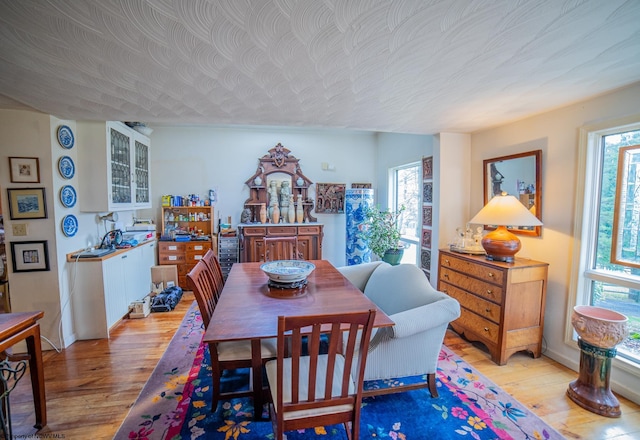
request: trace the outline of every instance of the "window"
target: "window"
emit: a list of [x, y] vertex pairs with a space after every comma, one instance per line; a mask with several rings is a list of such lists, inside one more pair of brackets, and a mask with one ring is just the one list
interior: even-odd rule
[[418, 264], [420, 244], [419, 233], [421, 226], [420, 208], [421, 202], [420, 192], [421, 186], [420, 180], [421, 172], [421, 164], [418, 162], [391, 169], [391, 189], [390, 193], [391, 197], [390, 204], [392, 210], [397, 212], [403, 205], [405, 208], [399, 220], [402, 237], [401, 240], [405, 246], [405, 250], [401, 263]]
[[623, 126], [601, 128], [583, 132], [581, 146], [584, 162], [583, 188], [585, 192], [582, 202], [582, 208], [577, 211], [582, 213], [578, 254], [579, 259], [575, 282], [576, 288], [576, 304], [587, 304], [602, 307], [620, 312], [629, 318], [630, 337], [617, 347], [619, 357], [640, 368], [640, 127], [640, 122]]

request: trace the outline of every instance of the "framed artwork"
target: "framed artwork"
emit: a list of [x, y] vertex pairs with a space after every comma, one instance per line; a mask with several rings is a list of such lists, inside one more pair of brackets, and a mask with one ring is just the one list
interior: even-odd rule
[[39, 162], [38, 158], [18, 157], [9, 157], [10, 167], [10, 181], [13, 183], [40, 183], [39, 168]]
[[335, 214], [344, 213], [344, 207], [346, 184], [342, 183], [316, 183], [316, 213]]
[[433, 156], [428, 156], [430, 157], [423, 157], [423, 180], [433, 179]]
[[48, 245], [46, 241], [28, 241], [24, 242], [11, 242], [12, 261], [13, 267], [13, 272], [49, 271]]
[[7, 189], [9, 203], [10, 217], [11, 220], [26, 219], [42, 219], [47, 218], [46, 202], [45, 193], [45, 188], [14, 188], [12, 189]]
[[352, 189], [370, 189], [372, 188], [372, 184], [370, 183], [352, 183], [351, 186]]

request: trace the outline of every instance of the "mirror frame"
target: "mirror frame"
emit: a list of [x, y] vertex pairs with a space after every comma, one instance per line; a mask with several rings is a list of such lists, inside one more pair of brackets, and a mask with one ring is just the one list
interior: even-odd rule
[[[501, 162], [528, 157], [533, 157], [535, 160], [535, 181], [534, 185], [535, 189], [534, 204], [536, 208], [536, 217], [542, 221], [542, 186], [541, 182], [542, 172], [542, 165], [541, 161], [542, 157], [542, 150], [536, 150], [527, 152], [487, 159], [483, 160], [483, 184], [484, 202], [485, 206], [489, 202], [492, 192], [491, 165]], [[535, 236], [541, 236], [542, 226], [537, 226], [524, 229], [509, 225], [508, 230], [516, 234]], [[493, 230], [495, 227], [485, 225], [485, 229]], [[517, 194], [512, 194], [517, 197]]]

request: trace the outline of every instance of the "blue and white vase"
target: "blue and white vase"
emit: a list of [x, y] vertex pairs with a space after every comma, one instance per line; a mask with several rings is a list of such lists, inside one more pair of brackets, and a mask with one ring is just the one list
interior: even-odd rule
[[347, 265], [355, 265], [367, 262], [371, 262], [371, 251], [366, 240], [359, 237], [365, 218], [365, 214], [366, 210], [374, 205], [374, 189], [346, 189], [345, 194], [346, 234], [346, 259]]

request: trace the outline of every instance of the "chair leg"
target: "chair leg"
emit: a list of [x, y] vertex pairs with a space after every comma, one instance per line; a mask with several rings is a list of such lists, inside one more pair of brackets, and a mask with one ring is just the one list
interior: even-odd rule
[[431, 393], [432, 398], [436, 398], [439, 397], [437, 390], [436, 383], [436, 378], [435, 373], [431, 373], [427, 374], [427, 379], [430, 393]]

